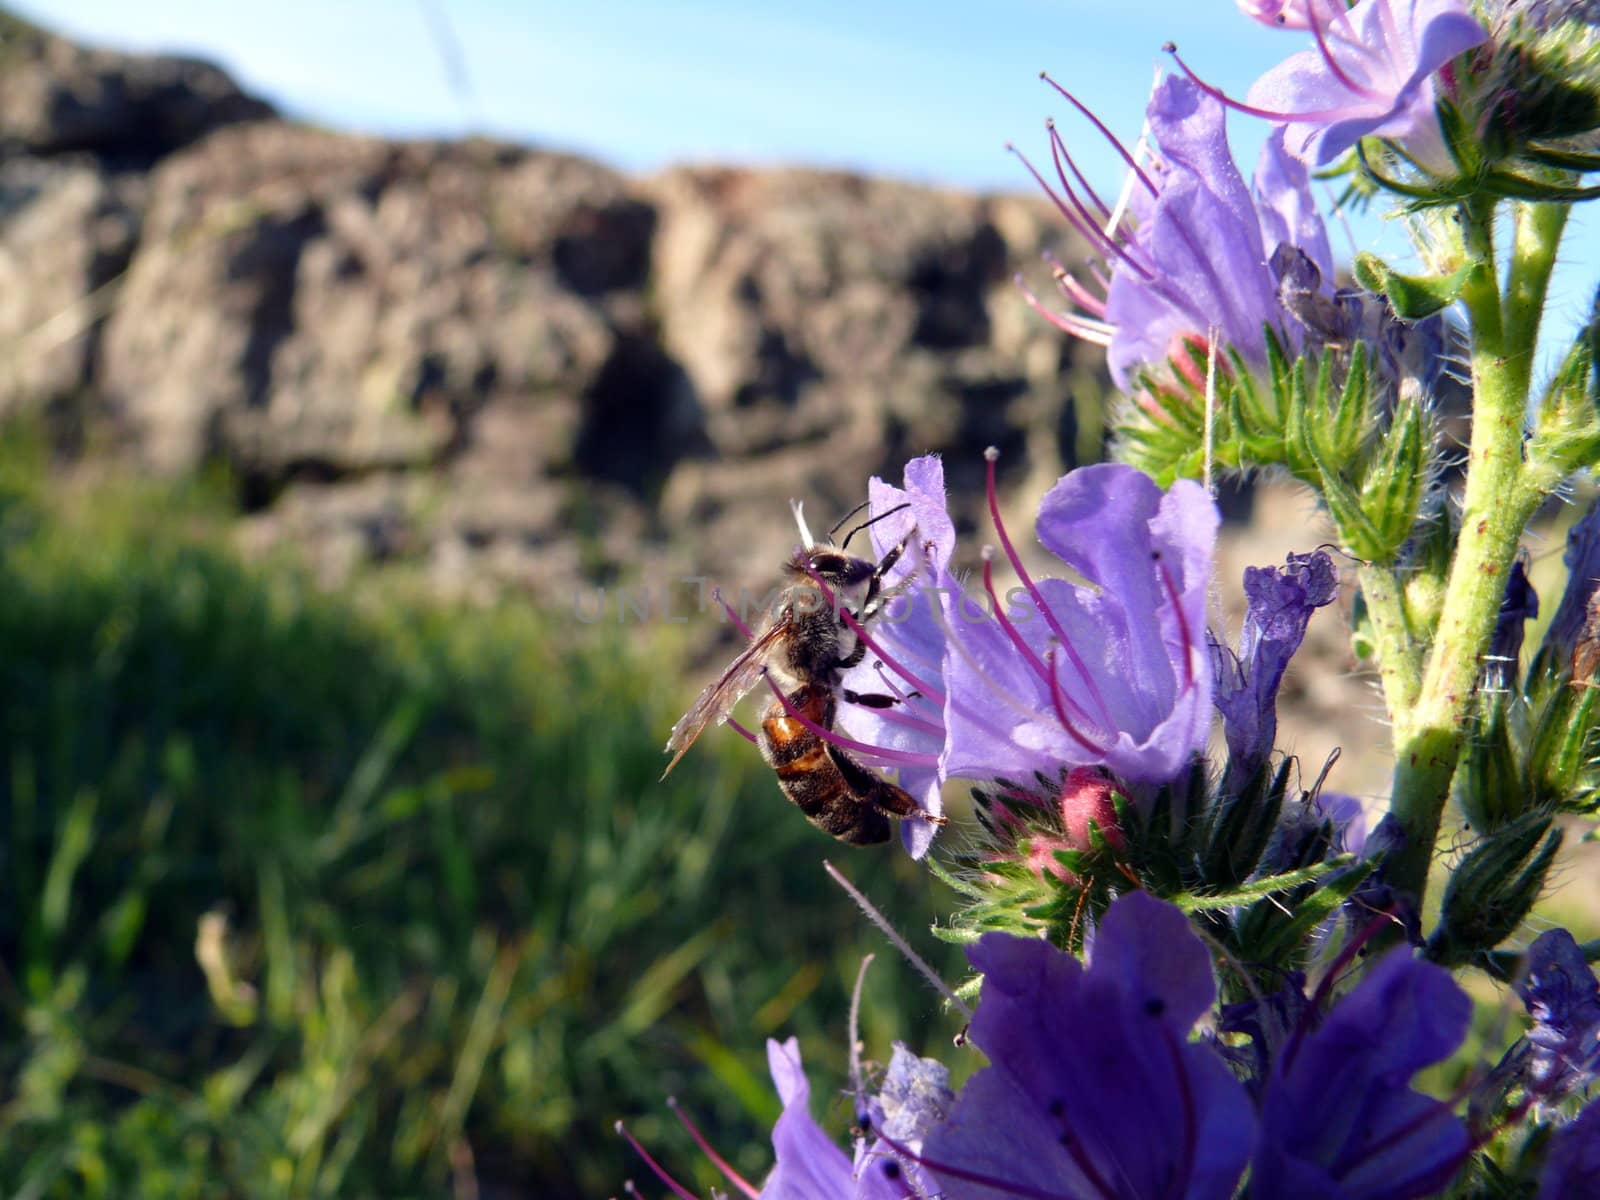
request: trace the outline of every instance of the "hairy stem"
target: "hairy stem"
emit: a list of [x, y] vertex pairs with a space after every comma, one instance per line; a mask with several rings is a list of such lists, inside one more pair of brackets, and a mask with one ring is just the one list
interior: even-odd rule
[[1393, 716], [1409, 710], [1415, 702], [1421, 683], [1421, 662], [1418, 647], [1407, 619], [1398, 581], [1392, 564], [1368, 563], [1358, 569], [1359, 586], [1367, 607], [1387, 711]]
[[1406, 828], [1406, 845], [1391, 865], [1391, 883], [1422, 898], [1442, 815], [1469, 722], [1472, 697], [1521, 535], [1542, 497], [1524, 470], [1522, 445], [1531, 371], [1543, 303], [1565, 215], [1546, 205], [1520, 205], [1504, 297], [1497, 286], [1492, 230], [1494, 204], [1479, 196], [1464, 203], [1461, 210], [1462, 251], [1472, 267], [1462, 293], [1472, 332], [1473, 423], [1459, 532], [1436, 632], [1413, 705], [1394, 714], [1396, 758], [1392, 811]]

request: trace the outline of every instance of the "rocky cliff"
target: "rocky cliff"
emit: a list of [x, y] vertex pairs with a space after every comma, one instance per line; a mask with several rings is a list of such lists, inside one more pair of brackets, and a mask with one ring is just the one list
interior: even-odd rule
[[[391, 142], [288, 123], [205, 63], [94, 51], [8, 21], [0, 104], [0, 413], [45, 412], [66, 446], [94, 443], [151, 469], [179, 473], [213, 461], [231, 469], [255, 542], [298, 541], [331, 573], [363, 558], [407, 558], [452, 589], [513, 580], [560, 604], [580, 582], [690, 569], [756, 585], [793, 541], [786, 500], [804, 497], [818, 519], [853, 507], [869, 474], [892, 472], [912, 453], [943, 451], [956, 482], [975, 483], [986, 444], [1009, 449], [1008, 469], [1054, 470], [1070, 432], [1069, 379], [1095, 369], [1025, 307], [1011, 276], [1061, 236], [1045, 205], [1030, 198], [967, 195], [830, 172], [686, 167], [635, 180], [579, 157], [490, 142]], [[691, 530], [693, 554], [673, 548]]]

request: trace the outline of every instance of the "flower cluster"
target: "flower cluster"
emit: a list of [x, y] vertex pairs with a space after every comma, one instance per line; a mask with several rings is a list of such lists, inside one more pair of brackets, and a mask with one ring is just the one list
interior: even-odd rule
[[[901, 1045], [873, 1085], [853, 1069], [854, 1145], [846, 1151], [814, 1120], [797, 1042], [769, 1042], [769, 1067], [783, 1105], [766, 1182], [751, 1185], [711, 1156], [748, 1197], [1123, 1200], [1301, 1196], [1363, 1200], [1455, 1195], [1577, 1200], [1600, 1192], [1600, 943], [1530, 923], [1568, 830], [1600, 815], [1600, 502], [1569, 529], [1565, 583], [1544, 633], [1523, 534], [1551, 496], [1571, 496], [1600, 458], [1600, 303], [1547, 380], [1534, 387], [1544, 304], [1569, 207], [1595, 194], [1582, 177], [1600, 166], [1600, 25], [1590, 5], [1490, 0], [1239, 0], [1246, 17], [1300, 36], [1302, 45], [1234, 100], [1185, 64], [1154, 85], [1141, 138], [1130, 149], [1074, 95], [1053, 85], [1119, 153], [1129, 173], [1117, 195], [1094, 190], [1052, 124], [1049, 172], [1027, 165], [1096, 260], [1079, 271], [1053, 264], [1065, 310], [1026, 298], [1067, 334], [1101, 344], [1124, 403], [1110, 462], [1069, 471], [1038, 501], [1034, 546], [1012, 537], [991, 449], [982, 499], [947, 496], [941, 458], [925, 454], [867, 489], [875, 573], [859, 604], [840, 596], [836, 705], [802, 726], [860, 802], [900, 818], [905, 848], [958, 895], [958, 911], [935, 932], [964, 944], [973, 975], [946, 1000], [971, 1020], [957, 1044], [984, 1056], [967, 1079]], [[1336, 760], [1306, 765], [1278, 745], [1280, 690], [1312, 622], [1342, 598], [1355, 650], [1381, 686], [1394, 768], [1389, 796], [1369, 802], [1332, 790]], [[1235, 640], [1209, 620], [1220, 518], [1208, 486], [1214, 473], [1262, 470], [1299, 479], [1321, 503], [1341, 555], [1313, 545], [1244, 574], [1244, 620]], [[1393, 199], [1419, 233], [1420, 272], [1357, 255], [1353, 285], [1341, 284], [1311, 187], [1313, 174], [1346, 180], [1346, 196]], [[1452, 974], [1473, 971], [1522, 1008], [1489, 1055], [1467, 1036], [1474, 1004]], [[1447, 368], [1470, 399], [1470, 446], [1451, 463], [1435, 412]], [[1228, 108], [1273, 123], [1248, 183], [1227, 145]], [[992, 545], [959, 544], [956, 530], [985, 509]], [[861, 768], [895, 771], [899, 791], [873, 784]], [[969, 793], [971, 819], [945, 801]]]

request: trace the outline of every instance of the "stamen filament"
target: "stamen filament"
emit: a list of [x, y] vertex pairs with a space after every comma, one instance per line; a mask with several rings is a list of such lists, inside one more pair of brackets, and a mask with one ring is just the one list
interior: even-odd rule
[[[1053, 160], [1058, 175], [1064, 186], [1068, 186], [1063, 168], [1070, 170], [1080, 189], [1102, 215], [1102, 221], [1110, 217], [1111, 209], [1099, 196], [1077, 167], [1053, 119], [1045, 122]], [[1111, 227], [1102, 227], [1108, 236], [1114, 231]]]
[[939, 755], [892, 750], [875, 746], [847, 737], [812, 720], [799, 710], [769, 674], [764, 673], [765, 680], [787, 714], [820, 739], [841, 749], [861, 754], [893, 765], [917, 767], [937, 767]]
[[1344, 107], [1296, 112], [1282, 112], [1261, 108], [1233, 99], [1219, 88], [1202, 80], [1180, 56], [1174, 43], [1168, 42], [1163, 47], [1171, 56], [1188, 78], [1205, 93], [1232, 109], [1255, 116], [1282, 123], [1295, 122], [1321, 122], [1335, 120], [1349, 115], [1350, 108]]
[[1026, 303], [1037, 313], [1066, 333], [1090, 343], [1109, 346], [1116, 329], [1102, 321], [1093, 320], [1068, 313], [1062, 313], [1043, 304], [1023, 282], [1020, 275], [1016, 279], [1016, 284]]
[[726, 601], [721, 592], [720, 588], [714, 588], [711, 593], [712, 598], [722, 607], [730, 620], [748, 640], [754, 640], [755, 634], [731, 605]]
[[[996, 463], [1000, 454], [996, 448], [992, 447], [985, 450], [986, 470], [986, 496], [991, 518], [1003, 550], [1016, 573], [1080, 677], [1080, 681], [1088, 688], [1098, 706], [1103, 723], [1108, 725], [1112, 724], [1106, 704], [1094, 685], [1093, 678], [1077, 653], [1070, 639], [1026, 570], [1011, 540], [1005, 530], [998, 504], [996, 482]], [[1037, 665], [1038, 661], [1036, 657], [1032, 661]]]
[[614, 1125], [615, 1131], [625, 1139], [641, 1157], [660, 1181], [682, 1200], [700, 1200], [695, 1195], [684, 1188], [664, 1170], [627, 1129], [623, 1121], [617, 1120]]
[[1051, 699], [1058, 721], [1071, 738], [1097, 757], [1103, 755], [1108, 746], [1097, 744], [1078, 732], [1065, 710], [1064, 704], [1066, 698], [1060, 686], [1055, 667], [1054, 648], [1049, 653], [1049, 667], [1047, 675]]
[[1359, 83], [1346, 73], [1335, 57], [1325, 37], [1318, 15], [1318, 0], [1307, 0], [1306, 8], [1309, 24], [1319, 50], [1330, 71], [1340, 83], [1351, 91], [1369, 98], [1377, 98], [1378, 94], [1375, 90]]
[[1041, 72], [1041, 78], [1072, 104], [1081, 114], [1085, 116], [1110, 143], [1152, 195], [1158, 194], [1158, 189], [1145, 173], [1135, 158], [1103, 122], [1087, 107], [1046, 72]]
[[1124, 246], [1100, 228], [1069, 187], [1065, 190], [1073, 206], [1067, 205], [1022, 152], [1009, 143], [1007, 149], [1018, 158], [1073, 228], [1109, 259], [1113, 257], [1126, 264], [1147, 280], [1154, 280], [1154, 275], [1150, 270], [1130, 256]]
[[700, 1149], [724, 1175], [735, 1186], [752, 1200], [759, 1200], [759, 1190], [742, 1177], [710, 1144], [680, 1107], [674, 1097], [668, 1097], [667, 1104], [687, 1130]]
[[730, 716], [725, 719], [725, 724], [752, 744], [759, 745], [758, 737], [737, 721]]

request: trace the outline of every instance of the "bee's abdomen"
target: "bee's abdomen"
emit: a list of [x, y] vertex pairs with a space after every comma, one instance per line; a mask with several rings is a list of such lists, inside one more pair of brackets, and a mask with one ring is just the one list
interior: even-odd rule
[[[848, 844], [869, 845], [888, 841], [891, 833], [888, 819], [852, 789], [819, 736], [789, 714], [781, 702], [774, 702], [763, 721], [760, 747], [787, 798], [817, 827]], [[804, 686], [790, 696], [790, 706], [818, 725], [829, 727], [832, 708], [826, 693]]]

